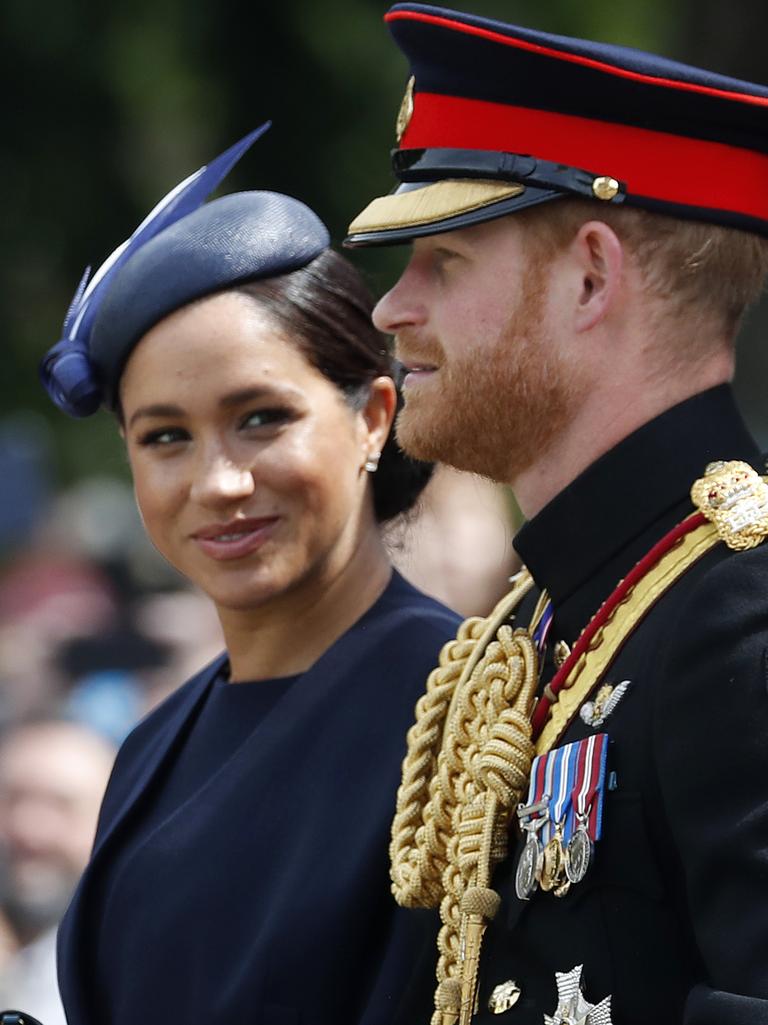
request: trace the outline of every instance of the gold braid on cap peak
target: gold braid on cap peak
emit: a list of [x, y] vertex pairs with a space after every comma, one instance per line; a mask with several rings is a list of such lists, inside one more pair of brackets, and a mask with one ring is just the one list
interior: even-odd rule
[[506, 856], [508, 823], [526, 788], [534, 752], [530, 720], [538, 673], [538, 656], [529, 630], [513, 629], [507, 621], [533, 583], [526, 570], [514, 579], [513, 588], [487, 618], [474, 617], [463, 622], [455, 639], [445, 645], [416, 708], [416, 722], [410, 728], [390, 846], [392, 888], [397, 902], [406, 907], [440, 907], [442, 926], [438, 939], [437, 991], [432, 1025], [464, 1025], [470, 1021], [474, 1008], [478, 964], [483, 931], [498, 909], [499, 896], [488, 886], [494, 866]]

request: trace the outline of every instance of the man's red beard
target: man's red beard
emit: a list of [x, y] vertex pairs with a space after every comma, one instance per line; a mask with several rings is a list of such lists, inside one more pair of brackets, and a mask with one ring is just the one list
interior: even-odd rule
[[419, 459], [437, 461], [510, 484], [545, 454], [571, 417], [585, 385], [574, 380], [574, 373], [555, 357], [542, 326], [541, 291], [535, 287], [526, 294], [509, 325], [492, 347], [478, 348], [470, 343], [448, 359], [436, 338], [413, 338], [406, 332], [398, 336], [398, 346], [406, 355], [412, 350], [424, 364], [433, 362], [438, 368], [431, 379], [415, 386], [416, 394], [406, 389], [405, 408], [399, 413], [396, 428], [398, 442], [409, 455]]

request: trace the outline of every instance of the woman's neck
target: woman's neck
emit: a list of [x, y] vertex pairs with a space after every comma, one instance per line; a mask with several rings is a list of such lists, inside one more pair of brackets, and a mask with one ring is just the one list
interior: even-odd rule
[[295, 675], [305, 671], [374, 604], [389, 582], [392, 569], [378, 529], [367, 532], [349, 558], [340, 566], [326, 566], [309, 580], [255, 609], [248, 610], [218, 609], [229, 657], [232, 682], [238, 682]]

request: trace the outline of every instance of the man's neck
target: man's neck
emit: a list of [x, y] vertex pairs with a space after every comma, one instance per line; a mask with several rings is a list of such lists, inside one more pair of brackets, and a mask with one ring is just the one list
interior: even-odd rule
[[537, 462], [510, 482], [515, 497], [526, 519], [531, 519], [549, 502], [595, 461], [635, 431], [667, 410], [692, 396], [731, 379], [732, 367], [728, 358], [709, 361], [707, 366], [686, 377], [682, 374], [651, 385], [647, 382], [640, 382], [632, 389], [615, 386], [608, 390], [596, 388], [587, 397], [566, 428]]

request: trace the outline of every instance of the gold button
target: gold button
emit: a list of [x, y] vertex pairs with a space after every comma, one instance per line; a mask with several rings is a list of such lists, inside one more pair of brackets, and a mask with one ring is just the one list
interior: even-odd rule
[[609, 176], [601, 176], [594, 179], [591, 187], [596, 198], [605, 201], [610, 201], [617, 195], [620, 190], [619, 182], [615, 179]]
[[512, 1008], [520, 998], [521, 992], [520, 988], [514, 980], [509, 980], [496, 986], [492, 992], [488, 1002], [488, 1006], [490, 1011], [495, 1014], [500, 1014], [505, 1012]]

